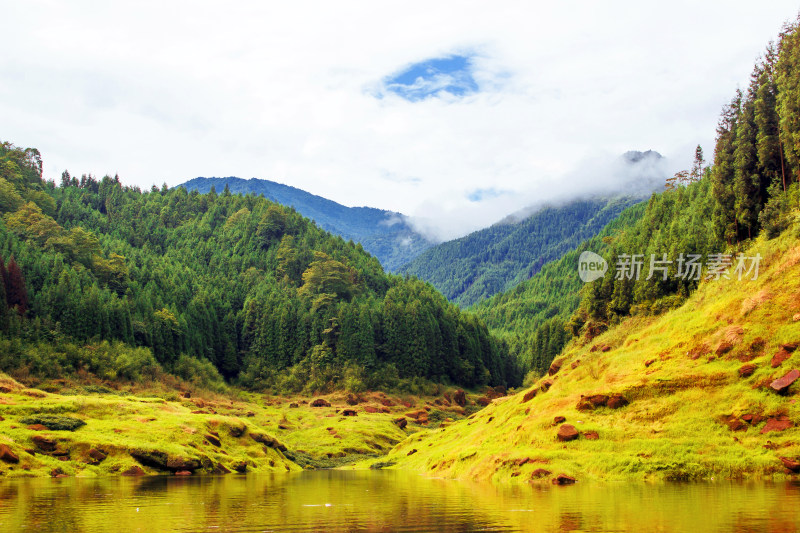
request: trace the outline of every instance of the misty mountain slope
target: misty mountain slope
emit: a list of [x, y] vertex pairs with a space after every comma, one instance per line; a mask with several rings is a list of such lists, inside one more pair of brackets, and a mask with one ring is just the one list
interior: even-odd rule
[[283, 205], [291, 206], [304, 216], [315, 221], [320, 227], [344, 238], [361, 244], [363, 248], [377, 258], [386, 270], [395, 271], [400, 267], [413, 259], [433, 244], [417, 232], [408, 224], [404, 215], [395, 212], [366, 207], [348, 207], [291, 186], [254, 178], [247, 180], [235, 177], [219, 178], [198, 177], [179, 186], [206, 194], [214, 185], [218, 193], [223, 191], [226, 183], [232, 193], [256, 194]]
[[514, 222], [512, 218], [461, 238], [432, 247], [400, 270], [401, 272], [411, 274], [431, 283], [449, 299], [464, 308], [511, 288], [536, 274], [545, 264], [558, 258], [598, 232], [625, 209], [641, 200], [635, 197], [617, 197], [573, 201], [562, 206], [545, 207], [522, 221]]

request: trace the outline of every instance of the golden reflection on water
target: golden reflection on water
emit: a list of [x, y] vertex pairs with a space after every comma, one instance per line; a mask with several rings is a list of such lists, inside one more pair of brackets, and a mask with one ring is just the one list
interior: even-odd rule
[[728, 531], [781, 533], [800, 530], [800, 483], [624, 484], [602, 484], [582, 483], [567, 487], [543, 486], [498, 487], [493, 485], [424, 478], [413, 474], [392, 471], [376, 472], [319, 471], [270, 476], [232, 476], [187, 478], [165, 477], [83, 479], [28, 479], [0, 481], [0, 531], [393, 531], [644, 531], [649, 532]]

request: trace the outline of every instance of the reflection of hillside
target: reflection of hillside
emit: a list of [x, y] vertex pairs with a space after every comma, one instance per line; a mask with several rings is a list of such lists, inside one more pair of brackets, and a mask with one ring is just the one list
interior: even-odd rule
[[791, 531], [800, 497], [800, 484], [627, 484], [577, 485], [572, 487], [528, 486], [505, 487], [425, 478], [396, 471], [373, 472], [319, 471], [300, 474], [187, 478], [162, 477], [83, 479], [15, 479], [0, 485], [0, 523], [5, 531], [29, 530], [90, 531], [243, 530], [306, 531], [465, 531], [486, 530], [499, 531], [701, 531], [726, 530]]

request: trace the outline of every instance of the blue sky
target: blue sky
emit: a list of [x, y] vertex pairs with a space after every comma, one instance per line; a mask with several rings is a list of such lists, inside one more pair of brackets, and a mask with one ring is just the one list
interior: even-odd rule
[[472, 56], [455, 54], [446, 57], [434, 58], [414, 63], [386, 79], [383, 84], [386, 91], [393, 93], [411, 102], [417, 101], [432, 97], [441, 96], [445, 93], [455, 97], [462, 97], [479, 91], [479, 87], [472, 74]]
[[148, 187], [153, 183], [175, 185], [197, 176], [257, 177], [285, 183], [351, 206], [364, 205], [404, 212], [421, 229], [445, 239], [488, 225], [532, 203], [621, 186], [610, 162], [628, 150], [658, 150], [675, 170], [688, 167], [698, 142], [711, 157], [718, 114], [738, 86], [745, 88], [755, 60], [786, 20], [797, 17], [797, 0], [774, 0], [755, 9], [751, 0], [644, 2], [637, 0], [546, 2], [514, 0], [492, 4], [476, 0], [387, 3], [373, 0], [221, 3], [204, 0], [120, 0], [116, 2], [28, 0], [4, 7], [0, 35], [0, 139], [41, 149], [46, 177], [57, 179], [65, 168], [72, 173], [118, 174], [125, 183]]

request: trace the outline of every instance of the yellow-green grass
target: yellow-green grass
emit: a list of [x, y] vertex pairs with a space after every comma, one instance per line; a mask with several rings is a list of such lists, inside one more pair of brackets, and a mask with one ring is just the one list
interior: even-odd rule
[[[335, 467], [366, 457], [374, 458], [384, 454], [396, 444], [424, 426], [407, 417], [408, 426], [401, 430], [394, 421], [406, 412], [426, 408], [432, 413], [439, 412], [458, 419], [459, 407], [436, 407], [433, 398], [389, 398], [380, 393], [361, 394], [357, 405], [348, 405], [345, 393], [324, 396], [332, 404], [328, 407], [311, 407], [312, 398], [288, 398], [262, 395], [231, 389], [227, 395], [207, 393], [195, 390], [191, 398], [182, 398], [178, 390], [167, 390], [158, 382], [149, 390], [138, 386], [129, 391], [117, 391], [95, 386], [82, 387], [66, 382], [40, 384], [41, 388], [59, 391], [51, 392], [26, 387], [0, 373], [0, 442], [19, 458], [19, 463], [0, 462], [0, 476], [47, 476], [60, 474], [89, 477], [120, 474], [137, 465], [146, 474], [164, 474], [177, 470], [149, 466], [136, 460], [131, 452], [141, 451], [165, 454], [168, 459], [198, 460], [201, 465], [193, 474], [209, 473], [246, 468], [246, 472], [294, 471], [303, 468]], [[87, 424], [74, 431], [38, 429], [21, 420], [36, 415], [66, 416], [83, 420]], [[56, 454], [37, 447], [33, 438], [38, 435], [56, 440], [58, 449]], [[98, 462], [89, 455], [91, 450], [101, 450], [108, 457]], [[344, 409], [355, 409], [357, 416], [341, 416]], [[388, 412], [367, 413], [366, 405]], [[208, 435], [219, 437], [220, 447], [209, 441]], [[380, 402], [388, 399], [393, 406], [385, 408]], [[60, 452], [66, 452], [67, 461], [59, 459]]]
[[[448, 478], [488, 479], [509, 483], [546, 482], [561, 473], [580, 479], [678, 480], [735, 478], [788, 475], [779, 457], [799, 458], [800, 446], [800, 380], [783, 397], [768, 388], [771, 381], [800, 366], [800, 348], [776, 369], [769, 364], [782, 343], [800, 342], [800, 246], [794, 228], [773, 241], [759, 239], [745, 255], [763, 257], [759, 279], [706, 281], [682, 307], [657, 317], [632, 317], [598, 337], [574, 341], [562, 354], [563, 367], [553, 376], [545, 376], [530, 389], [495, 401], [486, 409], [445, 429], [418, 433], [403, 441], [382, 460], [399, 469], [410, 469]], [[787, 416], [796, 425], [788, 430], [761, 434], [765, 421], [733, 432], [724, 420], [749, 413], [768, 417]], [[597, 394], [622, 394], [631, 404], [618, 409], [603, 407], [581, 412], [577, 407], [583, 397]], [[576, 441], [558, 442], [555, 416], [563, 416], [583, 434]], [[550, 389], [524, 402], [525, 393], [541, 388], [546, 379], [552, 382]], [[753, 375], [743, 379], [737, 370], [746, 363], [758, 366]], [[587, 440], [584, 434], [596, 430], [599, 440]], [[533, 478], [535, 470], [545, 469], [551, 473]]]

